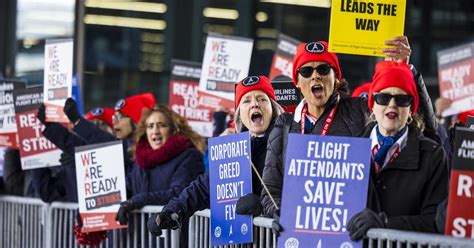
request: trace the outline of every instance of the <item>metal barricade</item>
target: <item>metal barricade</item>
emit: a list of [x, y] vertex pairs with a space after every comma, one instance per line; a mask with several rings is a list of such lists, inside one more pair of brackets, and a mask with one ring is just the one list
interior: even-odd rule
[[[153, 237], [147, 230], [146, 224], [148, 219], [151, 214], [162, 210], [162, 206], [147, 206], [130, 214], [129, 227], [121, 229], [115, 229], [107, 232], [107, 238], [99, 247], [115, 247], [119, 248], [126, 247], [134, 247], [179, 248], [179, 230], [163, 230], [163, 234], [158, 237]], [[74, 236], [73, 229], [76, 213], [77, 215], [78, 205], [74, 203], [65, 203], [55, 202], [50, 205], [49, 214], [50, 219], [48, 228], [47, 247], [55, 248], [70, 247], [79, 247]]]
[[[210, 247], [210, 209], [200, 211], [196, 212], [190, 219], [189, 224], [189, 237], [188, 248], [205, 248]], [[261, 217], [255, 217], [253, 220], [253, 243], [245, 244], [232, 245], [218, 246], [224, 248], [237, 247], [242, 248], [252, 247], [257, 248], [272, 248], [276, 247], [276, 236], [272, 232], [271, 226], [272, 226], [273, 219]]]
[[406, 248], [414, 247], [419, 248], [423, 247], [432, 248], [474, 248], [474, 240], [465, 239], [452, 237], [439, 234], [424, 233], [403, 231], [386, 229], [370, 229], [367, 234], [370, 248], [375, 247], [390, 247], [395, 248], [408, 247]]
[[39, 199], [10, 196], [0, 196], [0, 247], [47, 247], [45, 244], [47, 213], [48, 205]]

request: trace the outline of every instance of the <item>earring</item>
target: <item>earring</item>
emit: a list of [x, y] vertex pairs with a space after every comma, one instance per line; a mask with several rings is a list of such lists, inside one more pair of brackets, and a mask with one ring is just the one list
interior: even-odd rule
[[372, 112], [369, 117], [370, 120], [372, 121], [376, 121], [376, 118], [374, 113]]
[[412, 116], [409, 116], [407, 119], [407, 120], [406, 124], [409, 125], [413, 122], [413, 120]]

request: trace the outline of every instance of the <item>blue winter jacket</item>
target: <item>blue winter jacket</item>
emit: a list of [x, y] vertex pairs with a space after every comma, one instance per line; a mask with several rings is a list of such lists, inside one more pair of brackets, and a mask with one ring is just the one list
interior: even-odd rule
[[132, 170], [127, 181], [127, 188], [131, 188], [132, 196], [131, 200], [136, 204], [138, 209], [146, 205], [166, 205], [170, 199], [177, 196], [197, 177], [204, 172], [204, 167], [201, 153], [195, 147], [190, 147], [173, 158], [160, 164], [157, 164], [150, 168], [142, 168], [137, 165], [133, 166]]

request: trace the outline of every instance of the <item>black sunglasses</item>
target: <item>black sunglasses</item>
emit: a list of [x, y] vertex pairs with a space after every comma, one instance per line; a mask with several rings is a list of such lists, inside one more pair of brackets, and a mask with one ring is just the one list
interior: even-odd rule
[[388, 105], [392, 98], [394, 98], [395, 102], [396, 105], [400, 107], [406, 107], [410, 106], [413, 100], [413, 97], [409, 95], [394, 95], [383, 93], [375, 93], [373, 94], [375, 102], [380, 105], [384, 105], [384, 106]]
[[332, 68], [329, 64], [320, 64], [320, 65], [316, 67], [306, 66], [300, 68], [296, 71], [303, 77], [306, 78], [310, 78], [314, 71], [315, 70], [319, 75], [324, 76], [329, 74]]

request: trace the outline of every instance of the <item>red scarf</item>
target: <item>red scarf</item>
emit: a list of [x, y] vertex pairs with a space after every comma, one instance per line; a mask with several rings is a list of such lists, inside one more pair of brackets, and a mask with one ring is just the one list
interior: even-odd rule
[[164, 144], [154, 151], [149, 144], [148, 140], [145, 138], [138, 142], [136, 146], [136, 163], [140, 168], [147, 169], [167, 161], [173, 158], [188, 148], [193, 146], [192, 142], [185, 136], [180, 134], [176, 134], [169, 137]]

